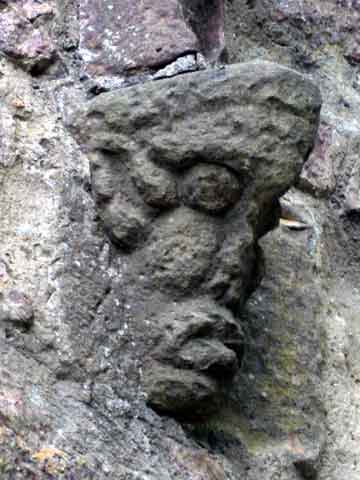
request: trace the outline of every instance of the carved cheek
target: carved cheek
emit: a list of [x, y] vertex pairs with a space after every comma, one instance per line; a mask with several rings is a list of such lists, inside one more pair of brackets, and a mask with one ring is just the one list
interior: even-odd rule
[[159, 223], [155, 227], [146, 251], [147, 266], [152, 276], [154, 283], [162, 289], [175, 289], [183, 291], [196, 287], [204, 278], [211, 264], [218, 245], [215, 227], [207, 216], [184, 207], [180, 207], [171, 214], [159, 219]]

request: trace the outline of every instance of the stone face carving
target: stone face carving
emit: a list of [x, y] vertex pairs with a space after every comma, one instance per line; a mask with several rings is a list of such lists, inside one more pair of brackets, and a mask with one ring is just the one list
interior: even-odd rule
[[321, 103], [317, 87], [293, 71], [265, 62], [253, 62], [163, 80], [100, 95], [83, 108], [74, 119], [72, 129], [84, 148], [90, 153], [93, 189], [104, 227], [121, 254], [127, 256], [141, 304], [134, 322], [143, 323], [148, 346], [148, 358], [144, 359], [143, 381], [149, 402], [155, 409], [189, 421], [198, 419], [216, 410], [229, 383], [241, 364], [244, 347], [244, 337], [239, 319], [242, 306], [259, 279], [260, 254], [257, 239], [276, 223], [277, 198], [294, 183], [313, 144]]

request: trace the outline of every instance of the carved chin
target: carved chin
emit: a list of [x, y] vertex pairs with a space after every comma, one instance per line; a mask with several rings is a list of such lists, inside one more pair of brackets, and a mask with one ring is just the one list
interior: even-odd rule
[[278, 222], [278, 199], [294, 182], [312, 146], [318, 123], [321, 100], [317, 87], [295, 72], [267, 62], [252, 62], [175, 77], [100, 95], [89, 103], [81, 120], [73, 122], [79, 137], [92, 151], [92, 181], [100, 216], [121, 260], [131, 266], [139, 310], [133, 324], [142, 325], [141, 320], [157, 332], [153, 339], [148, 331], [149, 357], [143, 359], [143, 382], [149, 404], [158, 411], [189, 420], [196, 420], [218, 409], [241, 363], [244, 341], [240, 324], [241, 308], [259, 281], [262, 259], [258, 239]]

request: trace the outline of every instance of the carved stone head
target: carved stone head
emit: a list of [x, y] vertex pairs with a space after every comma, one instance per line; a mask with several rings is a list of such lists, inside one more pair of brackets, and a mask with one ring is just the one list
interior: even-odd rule
[[149, 352], [143, 363], [144, 383], [149, 402], [156, 410], [191, 420], [205, 416], [216, 409], [241, 362], [244, 350], [244, 336], [239, 320], [243, 304], [259, 280], [261, 257], [257, 242], [260, 236], [277, 224], [277, 200], [294, 182], [313, 144], [321, 101], [317, 88], [296, 72], [265, 62], [253, 62], [154, 82], [100, 95], [90, 102], [74, 121], [74, 131], [91, 158], [92, 185], [102, 223], [118, 252], [131, 267], [128, 271], [141, 299], [134, 321], [143, 326]]

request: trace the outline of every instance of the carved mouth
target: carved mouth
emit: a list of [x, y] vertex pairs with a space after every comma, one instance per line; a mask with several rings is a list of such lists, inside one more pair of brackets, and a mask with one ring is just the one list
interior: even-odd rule
[[155, 320], [161, 333], [157, 344], [152, 353], [146, 376], [146, 386], [149, 404], [156, 410], [163, 413], [169, 413], [183, 418], [201, 416], [217, 408], [218, 403], [221, 399], [223, 389], [239, 368], [243, 353], [244, 337], [241, 327], [232, 316], [230, 312], [218, 306], [208, 298], [204, 298], [199, 301], [192, 301], [179, 304], [174, 308], [164, 312]]

